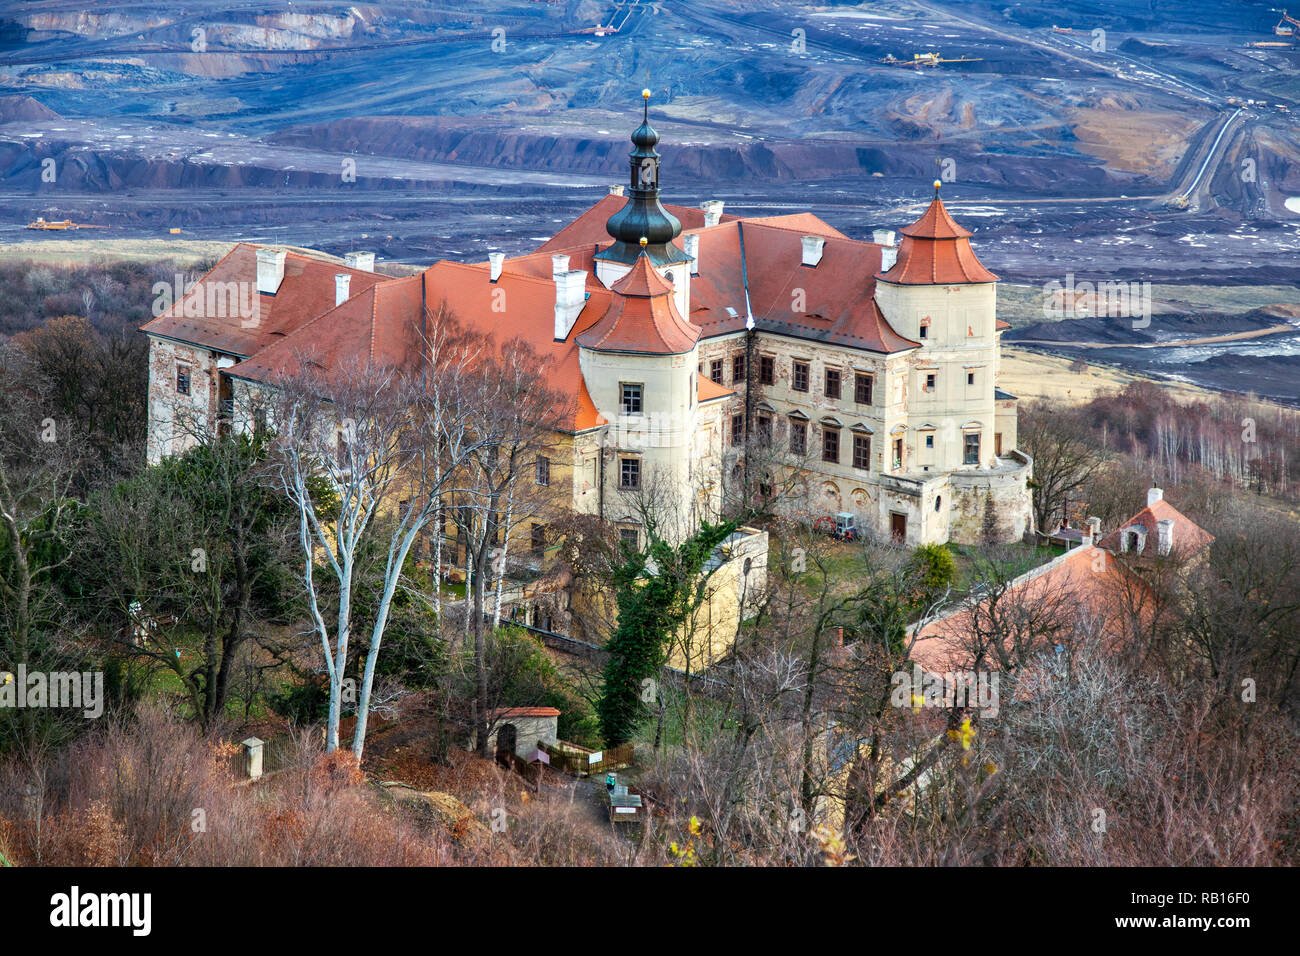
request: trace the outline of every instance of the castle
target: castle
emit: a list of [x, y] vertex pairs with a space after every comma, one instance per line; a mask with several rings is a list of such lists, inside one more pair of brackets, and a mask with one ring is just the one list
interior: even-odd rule
[[535, 481], [558, 482], [575, 510], [616, 522], [629, 543], [640, 540], [637, 519], [626, 498], [652, 481], [677, 504], [683, 525], [721, 510], [724, 487], [749, 455], [755, 487], [767, 494], [773, 481], [798, 489], [790, 508], [809, 518], [850, 512], [860, 530], [903, 543], [1016, 541], [1031, 527], [1030, 460], [1016, 449], [1016, 398], [996, 388], [1002, 323], [996, 317], [996, 276], [984, 267], [937, 193], [925, 212], [900, 234], [878, 229], [872, 242], [852, 240], [810, 213], [748, 218], [726, 215], [717, 200], [695, 209], [661, 204], [658, 135], [648, 121], [648, 104], [633, 137], [629, 178], [532, 253], [474, 263], [439, 261], [413, 276], [391, 277], [374, 272], [374, 254], [349, 254], [344, 265], [311, 254], [240, 244], [144, 330], [150, 341], [148, 457], [153, 463], [193, 442], [186, 418], [214, 428], [239, 418], [240, 403], [306, 354], [323, 367], [346, 358], [398, 364], [413, 361], [412, 332], [436, 305], [484, 333], [524, 337], [546, 360], [547, 385], [572, 399], [554, 459], [538, 465]]

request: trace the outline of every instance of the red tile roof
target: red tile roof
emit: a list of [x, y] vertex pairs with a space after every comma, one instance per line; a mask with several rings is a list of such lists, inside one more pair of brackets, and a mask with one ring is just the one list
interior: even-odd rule
[[[1020, 629], [1023, 633], [1003, 635], [1012, 654], [1032, 650], [1050, 650], [1058, 634], [1041, 633], [1052, 626], [1067, 630], [1073, 626], [1077, 614], [1099, 628], [1109, 641], [1121, 636], [1123, 622], [1135, 612], [1146, 618], [1152, 611], [1143, 597], [1147, 585], [1136, 575], [1093, 544], [1076, 548], [1015, 580], [999, 595], [1002, 619], [1008, 630]], [[928, 671], [936, 673], [967, 669], [973, 665], [972, 654], [975, 644], [972, 619], [975, 609], [987, 605], [987, 600], [959, 608], [918, 630], [910, 658]], [[1000, 664], [997, 649], [988, 649], [980, 666], [999, 670]], [[1038, 608], [1039, 618], [1006, 610], [1018, 606]], [[985, 619], [980, 630], [989, 628]]]
[[577, 338], [578, 344], [590, 350], [671, 355], [689, 351], [699, 338], [700, 330], [681, 317], [674, 300], [673, 287], [654, 270], [648, 256], [643, 252], [637, 259], [630, 272], [611, 286], [611, 300], [605, 313], [599, 321]]
[[540, 706], [527, 706], [523, 707], [508, 707], [491, 709], [489, 713], [492, 718], [550, 717], [558, 717], [561, 712], [554, 707]]
[[969, 237], [971, 233], [957, 224], [947, 212], [937, 194], [928, 208], [916, 222], [903, 229], [897, 262], [886, 272], [878, 274], [877, 278], [896, 284], [953, 284], [995, 282], [998, 278], [981, 264], [970, 246]]
[[1120, 526], [1100, 539], [1098, 546], [1114, 553], [1122, 553], [1121, 537], [1124, 529], [1136, 525], [1142, 526], [1146, 533], [1144, 550], [1139, 554], [1128, 552], [1132, 557], [1153, 558], [1157, 553], [1159, 520], [1173, 520], [1173, 546], [1174, 556], [1184, 558], [1196, 554], [1213, 542], [1214, 537], [1162, 498], [1142, 510]]
[[[563, 415], [570, 430], [581, 431], [605, 424], [584, 384], [578, 361], [578, 341], [603, 349], [674, 354], [688, 350], [697, 339], [742, 331], [746, 322], [746, 291], [758, 329], [885, 354], [917, 348], [921, 344], [896, 333], [873, 300], [882, 247], [848, 238], [810, 213], [745, 219], [725, 215], [717, 226], [704, 227], [704, 211], [691, 207], [667, 207], [698, 240], [697, 274], [691, 277], [689, 317], [678, 314], [671, 286], [644, 261], [610, 290], [594, 277], [594, 254], [610, 244], [604, 222], [626, 199], [607, 195], [532, 254], [507, 260], [498, 281], [492, 283], [488, 263], [437, 262], [418, 276], [393, 279], [292, 252], [286, 254], [284, 279], [276, 296], [260, 295], [258, 324], [245, 329], [239, 317], [186, 319], [182, 305], [144, 327], [146, 332], [186, 341], [243, 358], [230, 374], [260, 381], [297, 370], [305, 357], [326, 367], [354, 358], [400, 363], [418, 360], [421, 292], [430, 318], [444, 307], [467, 326], [501, 339], [519, 337], [537, 351], [544, 364], [538, 375], [567, 402]], [[993, 281], [970, 251], [966, 235], [936, 200], [918, 222], [906, 229], [898, 264], [881, 278], [890, 281], [937, 281]], [[554, 341], [554, 290], [552, 254], [569, 255], [569, 268], [587, 271], [586, 302], [565, 340]], [[200, 282], [257, 282], [256, 247], [240, 243]], [[803, 266], [802, 236], [823, 238], [822, 257], [815, 267]], [[351, 275], [350, 299], [335, 307], [335, 273]], [[703, 402], [729, 393], [702, 379], [698, 396]], [[948, 252], [925, 252], [922, 243]]]
[[239, 363], [229, 370], [230, 375], [256, 381], [273, 381], [277, 376], [299, 374], [304, 361], [309, 361], [327, 369], [338, 368], [350, 361], [365, 360], [387, 365], [401, 365], [419, 358], [419, 340], [420, 274], [378, 283], [298, 327], [288, 335], [279, 336], [252, 357]]
[[[800, 216], [726, 223], [699, 232], [698, 274], [691, 278], [691, 321], [708, 337], [743, 330], [746, 323], [744, 273], [748, 273], [750, 302], [758, 329], [888, 354], [920, 346], [894, 332], [874, 301], [875, 273], [880, 267], [881, 246], [849, 239], [812, 216]], [[802, 266], [802, 236], [815, 234], [825, 239], [822, 257], [816, 267]], [[743, 231], [745, 270], [741, 269], [740, 240]]]
[[697, 373], [698, 378], [697, 389], [697, 401], [701, 403], [737, 394], [734, 390], [713, 381], [702, 374]]
[[[605, 246], [613, 243], [606, 229], [606, 221], [627, 202], [628, 198], [610, 194], [601, 199], [539, 247], [535, 252], [547, 254], [565, 252], [580, 246]], [[679, 220], [684, 231], [704, 227], [704, 211], [699, 208], [664, 204], [664, 209]], [[722, 215], [721, 222], [734, 221], [737, 217], [730, 215]]]
[[[350, 275], [350, 296], [356, 296], [379, 283], [387, 281], [387, 277], [292, 251], [286, 251], [283, 279], [276, 295], [257, 294], [256, 246], [240, 242], [164, 313], [142, 327], [145, 333], [198, 344], [215, 351], [243, 357], [250, 356], [334, 307], [336, 273]], [[226, 283], [248, 283], [246, 296], [258, 299], [255, 317], [229, 313], [225, 308], [211, 309], [206, 306]]]

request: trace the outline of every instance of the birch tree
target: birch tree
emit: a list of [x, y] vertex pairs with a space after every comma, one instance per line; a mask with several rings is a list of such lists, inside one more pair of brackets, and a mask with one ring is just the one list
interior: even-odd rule
[[[455, 331], [450, 321], [440, 321], [424, 344], [425, 363], [414, 369], [356, 365], [313, 374], [311, 362], [302, 362], [305, 372], [278, 385], [283, 402], [275, 420], [280, 451], [279, 484], [298, 512], [298, 540], [303, 556], [303, 579], [313, 630], [320, 640], [328, 677], [329, 703], [326, 733], [327, 752], [337, 749], [352, 626], [359, 548], [380, 514], [392, 517], [386, 525], [382, 583], [370, 630], [357, 701], [357, 720], [351, 749], [358, 761], [362, 757], [376, 664], [402, 568], [415, 543], [438, 513], [441, 494], [449, 488], [465, 459], [494, 442], [494, 435], [468, 432], [467, 401], [476, 397], [468, 384], [475, 376], [476, 341]], [[332, 623], [318, 569], [328, 573], [337, 592]]]

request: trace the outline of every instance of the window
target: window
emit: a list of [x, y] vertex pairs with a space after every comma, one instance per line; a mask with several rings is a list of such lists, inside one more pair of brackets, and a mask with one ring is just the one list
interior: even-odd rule
[[919, 337], [922, 339], [928, 339], [929, 324], [928, 321], [923, 321], [919, 328]]
[[550, 467], [549, 458], [539, 455], [536, 461], [536, 475], [535, 480], [537, 485], [541, 486], [545, 486], [549, 485]]
[[775, 384], [775, 358], [772, 356], [760, 356], [760, 384], [765, 385], [771, 385]]
[[696, 376], [689, 376], [687, 386], [688, 404], [688, 408], [693, 407], [697, 389], [696, 380]]
[[864, 404], [868, 405], [872, 404], [873, 376], [859, 373], [855, 375], [855, 401], [859, 404]]
[[191, 393], [190, 381], [191, 369], [189, 365], [178, 363], [176, 367], [176, 390], [179, 394], [188, 395]]
[[736, 446], [743, 444], [744, 438], [744, 416], [740, 414], [732, 416], [732, 444]]
[[841, 392], [841, 371], [832, 369], [825, 369], [825, 394], [828, 399], [839, 399]]
[[995, 455], [1000, 456], [1003, 454], [1002, 445], [1002, 433], [995, 433], [995, 450], [994, 448]]
[[789, 448], [792, 454], [801, 456], [807, 454], [807, 423], [792, 419], [790, 423]]
[[744, 383], [746, 360], [744, 352], [733, 356], [732, 362], [732, 380], [734, 384]]
[[639, 537], [637, 529], [624, 527], [619, 529], [619, 535], [621, 543], [631, 550], [636, 552], [639, 548]]
[[839, 463], [839, 429], [831, 426], [823, 426], [823, 460], [832, 463]]
[[757, 419], [757, 429], [759, 442], [762, 447], [767, 447], [771, 444], [773, 432], [773, 419], [769, 416], [760, 414]]
[[893, 467], [897, 469], [901, 468], [903, 463], [903, 438], [894, 439], [893, 448]]
[[977, 431], [973, 433], [967, 433], [964, 438], [964, 463], [970, 465], [980, 463], [980, 435]]
[[620, 487], [624, 489], [638, 489], [640, 485], [640, 460], [635, 458], [621, 458], [620, 463]]
[[722, 359], [715, 359], [710, 362], [710, 377], [713, 382], [717, 384], [724, 384], [724, 364]]
[[937, 373], [926, 373], [925, 380], [924, 391], [930, 393], [935, 391], [937, 383]]
[[809, 391], [809, 362], [796, 360], [793, 363], [793, 368], [792, 387], [794, 391], [805, 392]]
[[642, 413], [643, 388], [642, 384], [627, 383], [621, 383], [622, 399], [622, 410], [624, 414], [637, 415]]
[[546, 544], [545, 526], [537, 523], [532, 523], [530, 542], [532, 552], [536, 555], [540, 555], [544, 552]]
[[975, 385], [975, 371], [967, 371], [967, 383], [969, 387]]
[[934, 449], [934, 435], [928, 433], [925, 437], [925, 447], [928, 449]]
[[942, 497], [940, 496], [936, 496], [934, 504], [934, 512], [939, 513], [941, 509]]
[[870, 466], [871, 446], [871, 440], [869, 436], [854, 434], [853, 439], [853, 466], [858, 469], [869, 470]]

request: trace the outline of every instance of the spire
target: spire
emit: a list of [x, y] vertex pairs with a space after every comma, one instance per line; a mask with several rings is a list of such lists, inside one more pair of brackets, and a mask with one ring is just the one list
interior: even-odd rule
[[612, 286], [609, 306], [604, 316], [576, 339], [585, 350], [666, 355], [688, 352], [693, 348], [701, 331], [682, 317], [675, 304], [672, 285], [658, 274], [645, 247], [639, 251], [630, 272]]
[[958, 224], [947, 211], [939, 195], [942, 182], [934, 180], [935, 197], [919, 219], [901, 230], [903, 236], [895, 264], [888, 270], [878, 274], [877, 278], [896, 284], [949, 284], [994, 282], [998, 279], [981, 264], [970, 245], [969, 237], [973, 234]]
[[649, 88], [642, 91], [643, 103], [643, 122], [630, 137], [634, 148], [630, 155], [630, 193], [624, 206], [607, 221], [606, 229], [615, 242], [595, 258], [633, 264], [641, 252], [641, 240], [645, 238], [645, 252], [656, 266], [687, 261], [688, 257], [671, 243], [681, 232], [681, 223], [663, 208], [659, 199], [659, 178], [660, 156], [655, 148], [660, 138], [648, 120]]

